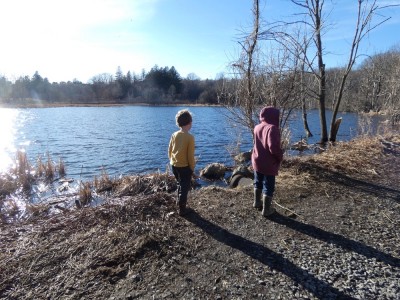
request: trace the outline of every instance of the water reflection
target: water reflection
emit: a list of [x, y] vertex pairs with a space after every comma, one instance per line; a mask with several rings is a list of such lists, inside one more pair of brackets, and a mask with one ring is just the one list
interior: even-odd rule
[[19, 118], [20, 111], [14, 109], [0, 108], [0, 173], [3, 173], [9, 169], [12, 165], [14, 161], [12, 156], [16, 153], [15, 142], [15, 137], [17, 130], [17, 122]]

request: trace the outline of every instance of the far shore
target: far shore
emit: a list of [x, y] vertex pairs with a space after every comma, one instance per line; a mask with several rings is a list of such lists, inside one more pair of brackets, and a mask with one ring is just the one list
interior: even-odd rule
[[[53, 103], [40, 100], [30, 100], [33, 102], [25, 103], [5, 103], [0, 101], [0, 108], [22, 109], [39, 108], [49, 108], [72, 107], [113, 107], [136, 106], [161, 107], [177, 107], [181, 106], [190, 107], [224, 107], [224, 104], [204, 104], [183, 102], [177, 103], [150, 103], [140, 102], [134, 103], [132, 102], [118, 103], [114, 101], [104, 102], [92, 102], [72, 103], [68, 102], [58, 103]], [[387, 111], [382, 111], [376, 112], [371, 111], [369, 112], [353, 112], [356, 113], [371, 116], [375, 115], [379, 115], [386, 116], [391, 114]], [[320, 109], [317, 107], [315, 108], [311, 108], [308, 110], [316, 109]]]
[[93, 102], [71, 103], [52, 103], [41, 101], [36, 101], [29, 103], [16, 103], [18, 104], [2, 103], [0, 101], [0, 108], [45, 108], [68, 107], [112, 107], [135, 106], [177, 106], [200, 107], [219, 107], [223, 105], [217, 104], [208, 104], [186, 103], [185, 102], [179, 103], [147, 103], [141, 102], [135, 103], [131, 103], [101, 102]]

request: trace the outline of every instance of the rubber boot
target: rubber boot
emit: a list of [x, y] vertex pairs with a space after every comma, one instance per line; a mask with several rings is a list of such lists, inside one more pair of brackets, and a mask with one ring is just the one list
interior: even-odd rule
[[187, 208], [186, 207], [186, 203], [180, 203], [178, 204], [179, 210], [179, 215], [181, 216], [185, 216], [188, 212]]
[[262, 205], [261, 198], [262, 190], [260, 189], [255, 188], [254, 191], [254, 200], [253, 207], [257, 209], [262, 209]]
[[275, 213], [275, 209], [272, 206], [272, 197], [268, 196], [263, 194], [263, 200], [262, 198], [263, 203], [263, 207], [262, 214], [265, 218], [266, 217], [270, 216]]

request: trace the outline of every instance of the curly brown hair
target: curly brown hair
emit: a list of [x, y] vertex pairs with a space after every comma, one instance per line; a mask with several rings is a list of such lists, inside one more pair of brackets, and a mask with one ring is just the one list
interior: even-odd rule
[[190, 112], [186, 109], [178, 111], [178, 112], [175, 117], [177, 126], [182, 127], [187, 125], [191, 123], [192, 121], [192, 116]]

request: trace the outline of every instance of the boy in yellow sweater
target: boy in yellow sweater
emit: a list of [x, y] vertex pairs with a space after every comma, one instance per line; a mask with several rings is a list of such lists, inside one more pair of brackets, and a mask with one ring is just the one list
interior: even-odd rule
[[194, 136], [188, 132], [192, 126], [192, 114], [187, 110], [180, 110], [176, 115], [176, 124], [180, 129], [172, 134], [169, 144], [169, 149], [168, 154], [173, 173], [178, 182], [178, 198], [177, 202], [179, 209], [179, 213], [181, 216], [186, 214], [187, 195], [191, 187], [191, 178], [195, 168], [195, 159], [194, 155], [195, 149], [195, 143]]

